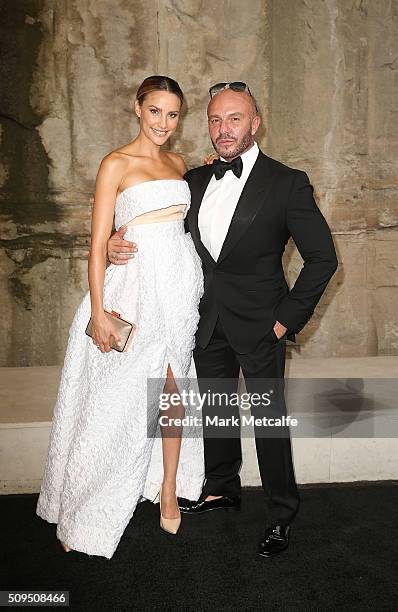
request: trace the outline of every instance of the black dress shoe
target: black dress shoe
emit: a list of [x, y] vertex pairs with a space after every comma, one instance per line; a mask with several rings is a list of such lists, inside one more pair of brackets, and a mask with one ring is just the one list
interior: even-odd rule
[[274, 525], [266, 529], [264, 539], [259, 543], [258, 554], [267, 558], [281, 552], [287, 548], [289, 544], [289, 537], [290, 525], [283, 526], [279, 525]]
[[227, 509], [240, 510], [241, 501], [241, 497], [235, 497], [223, 496], [219, 498], [207, 501], [200, 497], [198, 501], [193, 501], [183, 498], [178, 498], [179, 507], [181, 512], [184, 513], [197, 514], [218, 509]]

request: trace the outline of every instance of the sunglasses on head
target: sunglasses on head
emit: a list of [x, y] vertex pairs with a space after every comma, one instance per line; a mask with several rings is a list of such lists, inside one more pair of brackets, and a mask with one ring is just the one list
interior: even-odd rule
[[[213, 98], [217, 94], [222, 91], [228, 88], [238, 92], [243, 92], [245, 91], [254, 99], [249, 87], [246, 83], [242, 82], [221, 82], [223, 83], [218, 83], [209, 88], [210, 97]], [[256, 104], [256, 111], [258, 112]]]
[[222, 90], [230, 88], [234, 91], [242, 92], [247, 91], [251, 97], [252, 95], [249, 88], [246, 83], [242, 82], [225, 82], [221, 83], [218, 83], [209, 88], [209, 92], [211, 98]]

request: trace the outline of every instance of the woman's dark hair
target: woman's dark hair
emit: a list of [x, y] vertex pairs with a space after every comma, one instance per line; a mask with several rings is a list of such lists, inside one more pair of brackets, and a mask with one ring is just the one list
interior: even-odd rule
[[154, 91], [167, 91], [176, 95], [181, 100], [181, 106], [184, 102], [184, 95], [178, 83], [169, 77], [165, 76], [154, 75], [146, 78], [141, 84], [137, 92], [136, 99], [141, 106], [146, 96], [146, 95]]

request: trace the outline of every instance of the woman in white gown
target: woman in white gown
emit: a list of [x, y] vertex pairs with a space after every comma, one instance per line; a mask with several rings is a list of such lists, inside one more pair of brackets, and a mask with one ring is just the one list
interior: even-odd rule
[[[152, 437], [158, 425], [159, 407], [158, 391], [175, 392], [195, 376], [192, 354], [198, 318], [198, 304], [203, 291], [201, 264], [189, 234], [184, 232], [184, 218], [190, 205], [190, 190], [182, 178], [185, 168], [182, 157], [160, 149], [177, 127], [183, 96], [178, 83], [167, 77], [154, 76], [144, 80], [137, 93], [135, 110], [140, 122], [140, 132], [132, 142], [106, 156], [102, 161], [97, 175], [88, 271], [90, 288], [77, 310], [71, 326], [54, 415], [47, 461], [37, 508], [38, 516], [57, 525], [57, 536], [66, 551], [70, 549], [111, 558], [138, 503], [141, 499], [157, 500], [161, 488], [161, 526], [174, 534], [181, 520], [176, 495], [195, 500], [201, 491], [204, 473], [202, 439], [198, 431], [176, 436]], [[139, 244], [139, 252], [124, 266], [106, 265], [106, 247], [114, 219], [116, 228], [128, 224], [127, 238]], [[136, 324], [136, 334], [127, 352], [111, 350], [111, 342], [119, 339], [116, 329], [104, 315], [104, 310], [119, 312], [122, 318]], [[93, 323], [92, 339], [84, 333], [91, 315]], [[147, 379], [154, 379], [150, 387]]]

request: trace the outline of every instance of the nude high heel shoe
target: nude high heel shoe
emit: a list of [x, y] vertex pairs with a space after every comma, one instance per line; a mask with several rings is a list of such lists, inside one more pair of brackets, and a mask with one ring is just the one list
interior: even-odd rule
[[60, 543], [64, 551], [68, 553], [69, 551], [70, 553], [72, 549], [70, 549], [64, 542], [60, 541]]
[[165, 518], [162, 514], [161, 498], [162, 496], [162, 486], [159, 493], [160, 511], [160, 527], [165, 531], [173, 535], [177, 534], [179, 528], [181, 523], [181, 514], [179, 510], [179, 516], [176, 518]]

